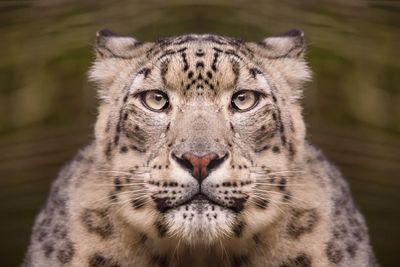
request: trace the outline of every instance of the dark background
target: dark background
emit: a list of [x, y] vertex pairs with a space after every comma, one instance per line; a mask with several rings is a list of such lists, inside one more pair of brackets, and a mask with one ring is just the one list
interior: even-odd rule
[[0, 1], [0, 222], [0, 266], [15, 266], [20, 263], [27, 245], [33, 220], [46, 198], [50, 184], [62, 165], [76, 153], [77, 149], [90, 141], [96, 113], [95, 89], [86, 80], [87, 71], [93, 59], [92, 46], [96, 30], [106, 27], [141, 40], [152, 40], [170, 35], [192, 32], [210, 32], [239, 37], [246, 40], [260, 40], [269, 35], [280, 33], [292, 28], [302, 28], [309, 46], [307, 56], [314, 73], [314, 80], [306, 85], [304, 103], [309, 138], [323, 149], [327, 156], [339, 166], [351, 184], [354, 197], [367, 219], [373, 245], [382, 266], [399, 266], [400, 224], [400, 52], [400, 3], [396, 1], [240, 1], [223, 2], [218, 0], [200, 1], [62, 1], [44, 0], [38, 1]]

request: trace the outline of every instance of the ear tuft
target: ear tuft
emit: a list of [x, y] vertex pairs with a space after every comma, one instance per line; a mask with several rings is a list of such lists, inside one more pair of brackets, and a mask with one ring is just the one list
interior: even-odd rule
[[96, 37], [98, 38], [103, 37], [116, 36], [120, 36], [120, 35], [108, 29], [104, 28], [105, 29], [102, 29], [98, 31], [97, 30]]
[[97, 32], [96, 35], [95, 49], [97, 57], [89, 72], [89, 76], [90, 80], [96, 83], [98, 87], [98, 94], [100, 99], [104, 102], [108, 102], [112, 85], [114, 81], [129, 69], [136, 68], [140, 58], [146, 55], [145, 51], [151, 46], [151, 43], [141, 43], [131, 37], [122, 36], [108, 29], [102, 29]]
[[127, 59], [132, 58], [135, 54], [136, 49], [141, 43], [132, 37], [128, 37], [122, 36], [108, 29], [101, 29], [96, 34], [96, 42], [95, 47], [97, 54], [98, 58], [102, 59], [114, 57], [115, 58]]
[[96, 47], [105, 47], [106, 44], [109, 37], [119, 37], [120, 35], [108, 29], [102, 29], [96, 32]]
[[305, 49], [304, 33], [300, 30], [296, 29], [292, 29], [282, 34], [277, 36], [269, 37], [263, 40], [259, 45], [265, 49], [263, 53], [267, 57], [272, 59], [287, 58], [297, 58], [302, 56]]
[[280, 36], [285, 37], [285, 36], [288, 37], [301, 37], [303, 38], [304, 36], [304, 34], [301, 30], [297, 29], [292, 29], [288, 31], [280, 35]]
[[249, 43], [247, 44], [257, 55], [261, 60], [262, 64], [264, 65], [266, 70], [271, 71], [271, 73], [279, 73], [280, 77], [283, 77], [286, 81], [290, 88], [290, 95], [292, 100], [296, 101], [301, 98], [302, 92], [301, 88], [304, 82], [311, 79], [311, 72], [304, 58], [304, 52], [306, 47], [304, 37], [304, 33], [300, 30], [296, 29], [292, 29], [280, 35], [269, 37], [258, 43]]

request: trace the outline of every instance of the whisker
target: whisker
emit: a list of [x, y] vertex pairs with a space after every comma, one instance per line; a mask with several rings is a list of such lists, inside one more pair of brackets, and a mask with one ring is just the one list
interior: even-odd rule
[[[252, 175], [256, 177], [262, 177], [264, 179], [274, 179], [277, 177], [275, 176], [264, 173], [260, 174], [262, 173], [254, 173], [253, 171]], [[274, 177], [269, 177], [272, 176]], [[284, 176], [287, 177], [289, 176]]]
[[[276, 183], [270, 183], [262, 181], [255, 181], [257, 182], [253, 182], [252, 184], [257, 185], [263, 185], [278, 186], [282, 186], [282, 184]], [[297, 184], [287, 183], [283, 185], [288, 186], [306, 186], [305, 182], [304, 184]]]
[[224, 253], [226, 255], [226, 259], [229, 259], [229, 256], [221, 240], [219, 240], [220, 245], [223, 252], [222, 258], [223, 260]]
[[[102, 201], [106, 200], [110, 200], [110, 197], [113, 195], [111, 194], [109, 195], [108, 195], [105, 197], [100, 198], [89, 202], [89, 204], [88, 202], [89, 206], [92, 206]], [[79, 203], [81, 206], [80, 207], [84, 206], [85, 203]]]
[[[264, 201], [268, 201], [268, 204], [270, 204], [279, 210], [279, 211], [283, 213], [284, 211], [277, 205], [278, 204], [271, 199], [273, 198], [263, 198], [259, 197], [255, 196], [257, 197], [252, 196], [256, 199], [259, 199]], [[256, 202], [252, 201], [255, 205], [259, 205]], [[284, 203], [287, 204], [289, 203]]]
[[254, 170], [250, 169], [250, 172], [264, 174], [272, 175], [276, 174], [293, 173], [305, 173], [305, 171], [301, 170], [289, 170], [275, 171], [271, 171], [260, 169], [256, 169]]
[[132, 176], [134, 174], [146, 174], [151, 172], [148, 170], [131, 170], [127, 171], [109, 170], [98, 170], [93, 172], [98, 173], [110, 173], [121, 174], [129, 176]]
[[110, 170], [106, 170], [102, 171], [100, 170], [98, 171], [94, 171], [94, 173], [114, 173], [123, 174], [131, 176], [132, 174], [133, 173], [122, 171], [116, 171]]
[[[143, 196], [141, 197], [132, 199], [128, 199], [122, 202], [120, 202], [118, 203], [122, 206], [120, 208], [116, 210], [116, 214], [117, 213], [122, 209], [126, 207], [126, 204], [130, 204], [134, 201], [137, 201], [141, 199], [145, 199], [146, 197], [147, 196]], [[146, 204], [151, 200], [147, 200], [149, 201], [144, 202], [144, 204]]]
[[147, 195], [148, 191], [146, 190], [136, 189], [138, 190], [132, 190], [120, 192], [117, 192], [111, 195], [118, 196], [120, 196], [129, 194], [133, 194], [131, 195], [135, 194], [135, 195], [139, 193], [146, 193]]
[[[292, 208], [293, 204], [294, 203], [280, 201], [278, 200], [277, 202], [277, 199], [271, 198], [262, 197], [258, 195], [253, 195], [255, 196], [251, 196], [255, 199], [258, 199], [268, 201], [268, 203], [271, 203], [272, 202], [281, 204], [291, 206]], [[254, 202], [254, 201], [252, 202], [256, 204], [258, 204]]]
[[276, 208], [282, 213], [284, 213], [284, 212], [283, 208], [282, 210], [281, 207], [278, 206], [275, 202], [271, 201], [269, 203]]
[[[137, 190], [138, 193], [132, 192], [134, 191], [128, 192], [129, 191], [119, 192], [115, 192], [99, 199], [97, 199], [93, 201], [89, 202], [90, 207], [91, 206], [105, 200], [109, 200], [111, 196], [116, 196], [116, 197], [128, 194], [132, 194], [139, 195], [140, 191], [141, 192], [145, 190]], [[143, 192], [143, 194], [147, 194], [147, 192]], [[114, 204], [116, 203], [112, 203], [110, 204]]]
[[[172, 259], [173, 257], [177, 262], [177, 264], [180, 264], [180, 258], [178, 254], [180, 245], [183, 238], [184, 237], [180, 237], [178, 241], [177, 246], [176, 246], [172, 255]], [[178, 232], [179, 231], [176, 231], [176, 235]], [[176, 253], [176, 258], [175, 256]]]
[[292, 196], [294, 195], [282, 193], [281, 192], [271, 191], [259, 189], [255, 189], [255, 191], [258, 191], [258, 193], [275, 194], [281, 195], [283, 196], [287, 196], [293, 199], [295, 199], [302, 202], [306, 204], [310, 204], [309, 202], [299, 198]]

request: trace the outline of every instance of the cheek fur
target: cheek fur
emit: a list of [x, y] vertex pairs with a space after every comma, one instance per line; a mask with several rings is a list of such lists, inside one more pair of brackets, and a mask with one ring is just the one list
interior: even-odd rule
[[120, 128], [120, 133], [124, 138], [125, 143], [122, 145], [121, 149], [124, 151], [128, 149], [131, 149], [140, 153], [145, 153], [155, 144], [161, 141], [163, 136], [164, 138], [169, 130], [169, 118], [164, 114], [150, 114], [150, 112], [144, 112], [136, 106], [133, 110], [127, 111], [122, 112], [122, 122]]

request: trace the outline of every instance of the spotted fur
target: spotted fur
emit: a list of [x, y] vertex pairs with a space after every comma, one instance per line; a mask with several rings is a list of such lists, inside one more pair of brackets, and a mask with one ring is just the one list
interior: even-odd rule
[[[30, 246], [22, 266], [98, 266], [121, 267], [194, 266], [251, 267], [378, 266], [369, 244], [368, 232], [362, 216], [354, 204], [347, 184], [336, 168], [325, 159], [323, 155], [306, 141], [300, 102], [302, 84], [310, 78], [310, 72], [304, 59], [304, 42], [302, 32], [296, 30], [255, 43], [210, 34], [198, 35], [194, 34], [168, 38], [152, 43], [142, 43], [132, 38], [119, 36], [108, 30], [103, 30], [97, 33], [96, 50], [97, 58], [90, 72], [90, 79], [96, 83], [100, 102], [94, 140], [62, 171], [52, 187], [48, 201], [36, 220]], [[250, 110], [239, 112], [231, 103], [232, 95], [242, 90], [255, 90], [262, 96]], [[156, 90], [168, 96], [168, 104], [163, 111], [150, 110], [143, 102], [143, 91]], [[186, 154], [199, 155], [196, 161], [185, 161]], [[207, 169], [202, 165], [194, 171], [195, 165], [206, 161], [201, 155], [207, 155]]]

